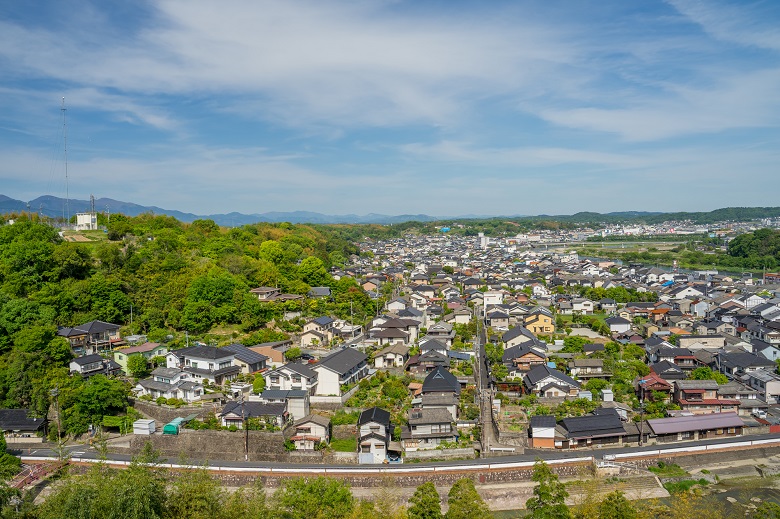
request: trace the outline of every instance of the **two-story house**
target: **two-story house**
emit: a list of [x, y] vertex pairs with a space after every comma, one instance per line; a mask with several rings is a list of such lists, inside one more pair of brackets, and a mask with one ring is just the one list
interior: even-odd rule
[[119, 333], [120, 325], [96, 320], [72, 328], [66, 327], [59, 328], [57, 332], [58, 336], [65, 337], [68, 341], [75, 355], [88, 355], [95, 354], [102, 351], [109, 351], [116, 347], [124, 344]]
[[405, 451], [409, 452], [418, 450], [435, 449], [445, 442], [454, 443], [457, 439], [457, 431], [452, 422], [452, 414], [445, 409], [437, 408], [413, 408], [408, 411], [408, 428], [403, 426], [401, 436], [401, 444]]
[[502, 363], [507, 366], [508, 376], [515, 377], [521, 377], [535, 366], [545, 364], [547, 358], [545, 352], [532, 347], [533, 342], [528, 342], [505, 349], [502, 356]]
[[246, 375], [264, 371], [267, 367], [268, 356], [262, 354], [252, 350], [241, 344], [233, 343], [222, 348], [222, 349], [234, 354], [233, 364], [240, 368], [240, 372]]
[[158, 367], [151, 373], [151, 378], [140, 380], [134, 389], [134, 393], [139, 396], [148, 395], [155, 399], [160, 397], [181, 399], [187, 402], [191, 402], [200, 400], [203, 394], [203, 387], [201, 383], [194, 380], [191, 374], [179, 368]]
[[366, 355], [356, 349], [347, 347], [325, 357], [311, 368], [318, 374], [318, 382], [314, 394], [323, 396], [334, 395], [341, 395], [341, 386], [358, 382], [368, 375], [369, 369]]
[[199, 382], [205, 381], [212, 384], [221, 385], [235, 379], [242, 369], [234, 364], [235, 354], [229, 350], [208, 346], [193, 346], [171, 351], [166, 355], [166, 365], [170, 368], [179, 368], [192, 374], [192, 378]]
[[545, 334], [550, 334], [554, 332], [554, 325], [552, 313], [544, 307], [537, 307], [525, 316], [523, 326], [534, 334], [536, 335]]
[[358, 421], [358, 455], [359, 463], [364, 464], [375, 464], [382, 463], [386, 460], [390, 439], [392, 436], [392, 430], [390, 422], [390, 412], [377, 407], [372, 407], [361, 412]]
[[310, 365], [298, 363], [289, 363], [275, 369], [265, 372], [263, 375], [265, 379], [267, 389], [286, 390], [305, 390], [311, 395], [315, 394], [318, 383], [318, 373], [311, 369]]
[[165, 356], [168, 351], [167, 346], [157, 343], [147, 342], [140, 345], [118, 349], [113, 352], [113, 356], [116, 363], [120, 365], [123, 371], [127, 375], [132, 375], [128, 369], [128, 362], [131, 357], [138, 356], [142, 357], [148, 361], [157, 356]]
[[290, 439], [295, 445], [296, 450], [307, 451], [314, 451], [318, 444], [327, 444], [330, 440], [331, 423], [329, 418], [314, 414], [309, 415], [298, 420], [293, 423], [294, 433]]
[[381, 350], [376, 352], [374, 356], [375, 368], [380, 369], [384, 369], [396, 367], [403, 367], [409, 359], [409, 354], [410, 348], [404, 345], [398, 344], [385, 347]]
[[712, 380], [678, 380], [674, 382], [674, 391], [673, 400], [680, 406], [683, 411], [688, 411], [694, 414], [705, 414], [727, 412], [731, 411], [738, 412], [739, 400], [721, 398], [718, 394], [718, 385], [716, 381]]

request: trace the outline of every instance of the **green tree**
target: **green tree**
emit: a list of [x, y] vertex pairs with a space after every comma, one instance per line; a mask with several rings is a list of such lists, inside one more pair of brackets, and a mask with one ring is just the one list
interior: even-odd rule
[[565, 499], [569, 495], [564, 486], [560, 481], [558, 477], [544, 461], [540, 460], [535, 463], [532, 480], [537, 483], [533, 491], [534, 496], [530, 498], [526, 501], [526, 509], [532, 513], [528, 516], [534, 519], [569, 519], [571, 516], [569, 509], [565, 503]]
[[724, 374], [714, 371], [710, 368], [706, 366], [701, 366], [701, 367], [694, 369], [691, 373], [689, 378], [693, 380], [714, 380], [720, 385], [728, 383], [728, 379]]
[[407, 511], [409, 519], [440, 519], [443, 517], [441, 509], [440, 497], [433, 483], [429, 481], [417, 487], [414, 493], [409, 500], [410, 506]]
[[133, 377], [137, 378], [141, 378], [146, 377], [149, 373], [149, 369], [147, 359], [142, 355], [133, 355], [128, 358], [127, 362], [127, 366], [128, 370]]
[[284, 354], [285, 359], [291, 362], [293, 362], [301, 358], [302, 353], [300, 348], [296, 347], [292, 347], [285, 351]]
[[455, 482], [448, 493], [448, 510], [445, 515], [446, 519], [491, 519], [492, 515], [484, 501], [478, 493], [472, 480], [468, 478], [462, 478]]
[[354, 499], [347, 484], [331, 478], [319, 477], [314, 479], [302, 478], [291, 479], [284, 482], [282, 486], [274, 495], [275, 509], [282, 517], [292, 519], [340, 519], [349, 517], [355, 505]]
[[266, 384], [264, 377], [260, 374], [255, 376], [253, 383], [253, 392], [257, 394], [261, 394], [265, 390]]
[[167, 504], [169, 515], [175, 517], [198, 519], [211, 519], [220, 515], [225, 498], [225, 493], [218, 480], [212, 477], [205, 467], [200, 469], [186, 471], [179, 475], [172, 485], [167, 498]]
[[621, 491], [617, 490], [608, 494], [598, 506], [599, 519], [636, 519], [638, 515], [636, 509], [628, 499], [624, 495]]

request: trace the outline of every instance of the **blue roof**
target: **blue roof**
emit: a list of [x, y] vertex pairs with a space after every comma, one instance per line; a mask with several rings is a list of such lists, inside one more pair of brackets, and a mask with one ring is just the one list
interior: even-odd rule
[[669, 280], [661, 285], [662, 286], [670, 286], [674, 284], [674, 282], [673, 280]]

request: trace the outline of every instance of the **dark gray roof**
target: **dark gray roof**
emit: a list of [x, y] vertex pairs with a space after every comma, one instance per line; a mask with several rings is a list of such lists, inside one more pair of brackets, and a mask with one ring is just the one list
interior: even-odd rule
[[353, 348], [344, 348], [322, 359], [315, 367], [323, 367], [333, 371], [339, 374], [344, 374], [367, 360], [367, 356], [361, 352]]
[[295, 362], [291, 362], [286, 364], [280, 368], [276, 369], [287, 368], [291, 370], [308, 378], [318, 378], [318, 373], [312, 369], [307, 365]]
[[45, 422], [45, 418], [29, 418], [29, 409], [0, 409], [0, 430], [5, 431], [34, 431], [39, 429]]
[[240, 344], [235, 343], [224, 347], [223, 349], [233, 353], [237, 359], [248, 364], [255, 364], [260, 363], [268, 359], [268, 357], [258, 353]]
[[[243, 417], [248, 418], [268, 416], [282, 416], [286, 410], [286, 405], [281, 403], [266, 403], [250, 401], [243, 403]], [[220, 414], [222, 416], [232, 413], [242, 417], [241, 404], [237, 401], [230, 401], [225, 405]]]
[[304, 390], [283, 390], [267, 389], [259, 396], [264, 400], [285, 400], [289, 398], [305, 398], [308, 392]]
[[568, 438], [582, 438], [612, 436], [619, 436], [627, 434], [617, 412], [613, 409], [603, 409], [599, 414], [589, 415], [578, 417], [566, 418], [561, 421], [562, 425], [567, 432]]
[[98, 354], [92, 354], [84, 356], [75, 358], [71, 361], [76, 363], [77, 365], [82, 366], [93, 363], [98, 362], [103, 362], [103, 357]]
[[722, 413], [704, 414], [698, 415], [656, 419], [649, 419], [647, 422], [655, 435], [666, 434], [673, 434], [683, 432], [700, 431], [723, 428], [734, 427], [743, 427], [745, 423], [733, 412]]
[[570, 386], [576, 387], [580, 387], [580, 384], [572, 378], [565, 374], [544, 364], [540, 364], [531, 369], [525, 376], [524, 381], [528, 381], [531, 386], [535, 386], [540, 381], [549, 376], [556, 378]]
[[530, 417], [530, 427], [555, 427], [557, 422], [555, 416], [549, 415], [539, 415]]
[[448, 370], [441, 366], [438, 366], [427, 375], [423, 383], [422, 389], [422, 393], [443, 392], [453, 392], [456, 394], [460, 394], [461, 389], [460, 384], [455, 376], [451, 374]]
[[362, 425], [369, 422], [374, 422], [385, 425], [389, 427], [390, 421], [390, 413], [383, 409], [377, 407], [373, 407], [362, 411], [359, 417], [358, 425]]

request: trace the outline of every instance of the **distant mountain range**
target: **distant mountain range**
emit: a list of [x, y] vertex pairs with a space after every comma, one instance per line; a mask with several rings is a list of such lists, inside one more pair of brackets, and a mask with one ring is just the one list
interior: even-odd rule
[[[95, 199], [95, 209], [99, 212], [121, 213], [132, 217], [147, 212], [172, 216], [183, 222], [191, 222], [198, 219], [210, 219], [222, 226], [238, 226], [260, 222], [279, 222], [325, 224], [394, 224], [413, 221], [424, 222], [489, 219], [494, 218], [532, 220], [553, 220], [573, 223], [639, 221], [654, 223], [671, 220], [689, 220], [699, 223], [710, 223], [724, 221], [744, 221], [762, 218], [780, 218], [780, 207], [730, 208], [719, 209], [709, 212], [687, 212], [675, 213], [628, 211], [606, 213], [582, 212], [571, 215], [544, 215], [532, 216], [516, 215], [506, 216], [484, 215], [434, 216], [423, 214], [386, 215], [373, 213], [365, 215], [329, 215], [308, 211], [272, 212], [249, 214], [234, 212], [222, 214], [199, 215], [152, 206], [147, 206], [105, 198]], [[41, 196], [28, 203], [0, 194], [0, 214], [25, 211], [32, 211], [52, 218], [63, 217], [65, 213], [65, 199], [52, 196]], [[90, 201], [71, 199], [69, 203], [69, 214], [90, 211]]]
[[[341, 215], [327, 215], [311, 211], [270, 212], [255, 214], [244, 214], [236, 212], [221, 214], [199, 215], [152, 206], [147, 206], [105, 198], [95, 199], [95, 208], [97, 212], [121, 213], [130, 216], [135, 216], [148, 212], [172, 216], [183, 222], [191, 222], [198, 219], [210, 219], [222, 226], [239, 226], [259, 222], [280, 222], [326, 224], [342, 223], [355, 224], [366, 224], [370, 223], [389, 224], [411, 221], [431, 222], [441, 218], [423, 214], [394, 216], [378, 214], [357, 215], [353, 214]], [[24, 211], [30, 211], [54, 218], [65, 216], [65, 199], [52, 196], [42, 196], [28, 202], [13, 199], [4, 195], [0, 195], [0, 214]], [[90, 201], [85, 200], [69, 199], [69, 212], [71, 216], [79, 212], [88, 212], [91, 206]], [[489, 216], [474, 216], [474, 218], [488, 218]]]

